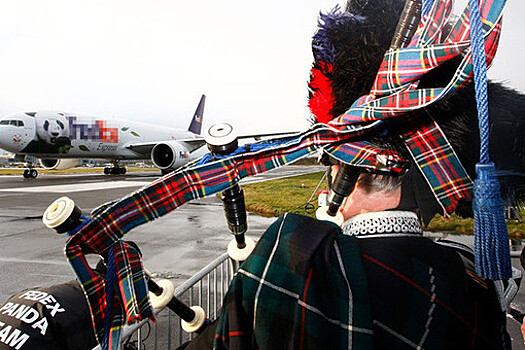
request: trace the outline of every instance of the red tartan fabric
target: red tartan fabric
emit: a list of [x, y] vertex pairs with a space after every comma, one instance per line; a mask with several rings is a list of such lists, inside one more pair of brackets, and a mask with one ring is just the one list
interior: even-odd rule
[[[442, 98], [446, 95], [463, 86], [472, 80], [472, 63], [469, 36], [468, 9], [465, 10], [454, 26], [450, 34], [442, 39], [443, 26], [435, 23], [442, 23], [447, 19], [452, 5], [450, 0], [435, 1], [430, 14], [423, 18], [410, 45], [406, 47], [387, 51], [380, 68], [370, 94], [364, 96], [357, 100], [347, 112], [332, 121], [332, 125], [346, 125], [357, 122], [372, 121], [401, 116], [409, 112], [418, 110]], [[491, 0], [484, 0], [482, 4], [483, 28], [485, 36], [485, 45], [488, 65], [492, 62], [497, 48], [501, 30], [501, 13], [505, 1]], [[454, 77], [446, 87], [426, 89], [417, 89], [417, 82], [425, 73], [460, 54], [464, 57], [462, 63], [458, 68]]]

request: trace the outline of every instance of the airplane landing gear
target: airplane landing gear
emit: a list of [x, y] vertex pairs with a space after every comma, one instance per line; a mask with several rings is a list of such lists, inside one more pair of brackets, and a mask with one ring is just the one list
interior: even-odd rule
[[165, 169], [161, 169], [161, 174], [164, 175], [165, 175], [173, 171], [175, 169], [169, 168]]
[[33, 168], [33, 162], [31, 161], [27, 161], [27, 167], [24, 171], [23, 173], [23, 177], [26, 179], [36, 179], [38, 175], [38, 171], [37, 170]]
[[105, 167], [104, 170], [104, 174], [109, 175], [122, 175], [126, 174], [126, 169], [125, 167], [121, 167], [117, 164], [113, 164], [115, 165], [112, 167]]
[[25, 169], [23, 173], [23, 177], [27, 179], [35, 179], [38, 175], [38, 171], [35, 169]]

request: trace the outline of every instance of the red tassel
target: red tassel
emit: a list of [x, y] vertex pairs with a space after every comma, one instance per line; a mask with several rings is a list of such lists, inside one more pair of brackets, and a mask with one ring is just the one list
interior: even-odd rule
[[311, 77], [309, 85], [312, 91], [311, 97], [308, 103], [309, 108], [316, 118], [316, 122], [321, 123], [327, 123], [333, 119], [332, 110], [335, 100], [333, 95], [331, 82], [322, 71], [332, 72], [332, 64], [325, 64], [320, 61], [320, 69], [313, 67], [311, 71]]

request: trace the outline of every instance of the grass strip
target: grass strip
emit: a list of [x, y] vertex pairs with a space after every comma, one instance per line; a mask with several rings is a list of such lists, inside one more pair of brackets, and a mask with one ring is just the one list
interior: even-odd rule
[[[315, 216], [315, 211], [318, 207], [316, 194], [312, 199], [313, 210], [306, 211], [304, 206], [307, 202], [323, 176], [325, 172], [318, 172], [309, 174], [245, 185], [243, 187], [245, 193], [246, 207], [248, 211], [267, 217], [278, 216], [286, 212], [289, 212], [312, 216]], [[473, 234], [474, 220], [471, 218], [463, 218], [453, 214], [450, 219], [446, 219], [437, 214], [424, 229], [428, 231], [435, 231], [459, 234]], [[520, 220], [508, 220], [507, 224], [509, 235], [512, 239], [525, 239], [525, 212], [522, 207]], [[323, 190], [328, 189], [324, 181], [318, 190]]]
[[[286, 212], [296, 213], [314, 216], [315, 211], [318, 207], [317, 202], [317, 195], [312, 198], [314, 208], [310, 213], [306, 212], [304, 206], [323, 177], [324, 172], [318, 172], [309, 174], [280, 179], [272, 180], [245, 185], [243, 185], [247, 210], [262, 216], [279, 216]], [[322, 190], [327, 188], [324, 182], [319, 189]]]

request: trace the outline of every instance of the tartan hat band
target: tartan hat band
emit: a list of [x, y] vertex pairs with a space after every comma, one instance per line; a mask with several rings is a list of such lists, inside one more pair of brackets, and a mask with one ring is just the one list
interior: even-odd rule
[[323, 152], [339, 162], [361, 168], [365, 171], [375, 173], [398, 175], [403, 174], [409, 165], [409, 160], [405, 158], [402, 154], [391, 149], [384, 148], [369, 142], [357, 141], [355, 142], [349, 142], [334, 146], [329, 146], [323, 149]]

